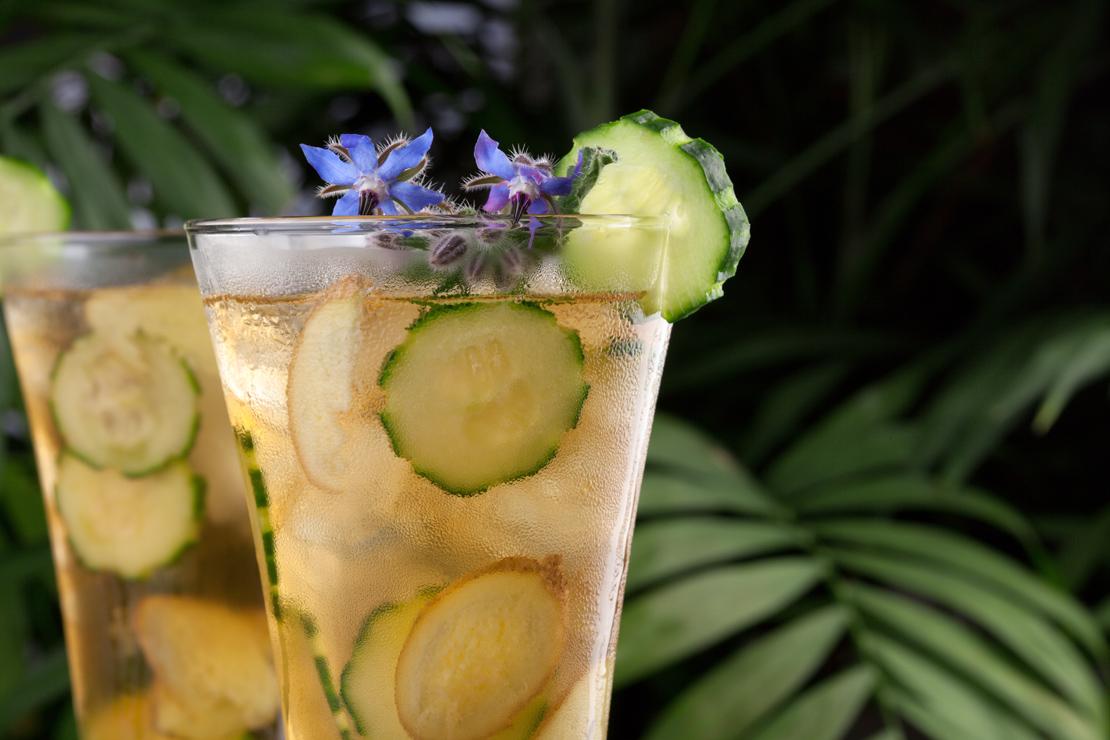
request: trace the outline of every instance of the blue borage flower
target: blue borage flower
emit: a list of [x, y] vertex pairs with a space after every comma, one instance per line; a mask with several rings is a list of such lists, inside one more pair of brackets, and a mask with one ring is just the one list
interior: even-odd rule
[[333, 209], [333, 216], [371, 215], [375, 214], [398, 215], [412, 214], [443, 202], [444, 195], [418, 183], [429, 162], [427, 154], [434, 135], [430, 128], [423, 135], [411, 141], [401, 137], [377, 149], [368, 135], [344, 134], [324, 148], [301, 145], [307, 160], [328, 185], [321, 187], [317, 194], [321, 197], [340, 196]]
[[568, 195], [581, 167], [581, 153], [576, 171], [570, 177], [555, 177], [550, 159], [546, 157], [533, 157], [523, 150], [513, 149], [511, 157], [500, 150], [498, 143], [482, 129], [474, 149], [475, 161], [482, 172], [463, 181], [464, 190], [490, 189], [489, 195], [483, 208], [488, 212], [500, 212], [508, 210], [515, 225], [525, 213], [529, 214], [529, 230], [534, 238], [539, 222], [534, 216], [558, 212], [553, 197]]

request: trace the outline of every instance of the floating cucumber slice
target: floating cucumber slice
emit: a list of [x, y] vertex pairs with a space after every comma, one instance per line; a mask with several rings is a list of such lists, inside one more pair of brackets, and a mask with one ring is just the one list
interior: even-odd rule
[[216, 602], [175, 595], [151, 595], [141, 601], [134, 615], [135, 632], [144, 655], [152, 670], [159, 693], [155, 697], [155, 724], [159, 731], [190, 740], [226, 736], [269, 725], [278, 716], [279, 692], [270, 651], [269, 637], [264, 615], [259, 611], [237, 610]]
[[477, 494], [495, 485], [534, 474], [554, 458], [564, 434], [575, 426], [589, 388], [582, 378], [583, 353], [577, 333], [559, 326], [551, 313], [535, 305], [505, 302], [489, 304], [467, 303], [434, 308], [410, 327], [408, 339], [386, 359], [378, 381], [386, 396], [381, 418], [397, 455], [410, 461], [415, 471], [454, 495]]
[[0, 157], [0, 234], [39, 231], [62, 231], [68, 226], [71, 212], [68, 203], [53, 186], [43, 172], [23, 161], [7, 157]]
[[401, 603], [390, 602], [375, 609], [365, 620], [357, 637], [352, 657], [341, 676], [341, 695], [360, 736], [379, 740], [411, 740], [398, 717], [395, 696], [395, 678], [398, 658], [415, 621], [424, 607], [434, 595], [435, 590], [426, 590], [409, 600]]
[[144, 578], [157, 569], [171, 563], [197, 540], [203, 509], [203, 483], [184, 462], [177, 462], [143, 478], [128, 478], [113, 470], [92, 468], [73, 454], [63, 453], [59, 458], [56, 489], [56, 503], [67, 530], [72, 547], [82, 564], [89, 569], [110, 571], [130, 580]]
[[199, 420], [197, 400], [199, 389], [187, 365], [159, 341], [139, 333], [124, 335], [93, 332], [77, 338], [59, 358], [52, 377], [51, 404], [58, 429], [68, 448], [95, 467], [110, 467], [132, 476], [144, 475], [188, 454], [195, 438]]
[[[403, 728], [416, 740], [480, 740], [505, 731], [531, 734], [543, 711], [535, 701], [548, 686], [561, 656], [567, 629], [566, 583], [559, 556], [550, 556], [541, 561], [523, 557], [509, 557], [458, 579], [438, 594], [422, 610], [404, 644], [397, 662], [395, 689], [398, 715]], [[529, 712], [528, 719], [520, 719], [521, 712]]]
[[[674, 322], [722, 295], [722, 283], [733, 274], [749, 239], [749, 223], [741, 205], [737, 201], [721, 155], [707, 142], [687, 136], [678, 124], [644, 110], [580, 134], [557, 168], [563, 174], [574, 168], [580, 148], [591, 147], [615, 151], [619, 160], [602, 168], [596, 183], [579, 204], [580, 213], [669, 215], [670, 231], [660, 278], [654, 290], [642, 300], [648, 314], [659, 310], [666, 321]], [[568, 271], [578, 282], [600, 290], [625, 290], [631, 274], [642, 283], [647, 276], [637, 274], [640, 258], [635, 240], [622, 238], [608, 243], [589, 230], [570, 234], [563, 252]]]

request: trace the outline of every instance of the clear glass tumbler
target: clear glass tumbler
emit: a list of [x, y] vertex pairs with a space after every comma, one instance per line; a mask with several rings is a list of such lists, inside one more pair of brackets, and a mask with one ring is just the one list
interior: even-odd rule
[[4, 311], [28, 416], [46, 509], [62, 609], [75, 704], [82, 740], [224, 740], [252, 734], [258, 740], [274, 739], [280, 733], [278, 687], [270, 651], [244, 486], [184, 233], [72, 233], [17, 235], [0, 240], [0, 273]]
[[282, 693], [286, 735], [290, 740], [372, 738], [383, 740], [600, 739], [605, 736], [618, 624], [639, 485], [670, 326], [651, 311], [668, 231], [665, 218], [625, 216], [558, 216], [519, 225], [500, 217], [420, 216], [200, 221], [186, 225], [240, 455], [253, 480], [256, 536]]

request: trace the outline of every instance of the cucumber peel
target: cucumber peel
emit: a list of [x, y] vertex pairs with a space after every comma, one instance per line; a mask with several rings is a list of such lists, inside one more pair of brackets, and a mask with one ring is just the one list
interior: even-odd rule
[[29, 163], [8, 157], [0, 156], [0, 235], [24, 232], [48, 232], [65, 230], [69, 223], [71, 212], [68, 202], [54, 187], [44, 173]]
[[[749, 240], [749, 223], [742, 206], [738, 203], [721, 154], [704, 140], [689, 138], [678, 124], [644, 109], [576, 136], [571, 151], [560, 161], [556, 172], [567, 175], [577, 164], [579, 150], [592, 148], [615, 151], [618, 161], [602, 168], [595, 183], [578, 205], [580, 213], [666, 215], [670, 218], [669, 238], [658, 283], [642, 300], [646, 313], [659, 312], [667, 322], [675, 322], [722, 295], [722, 283], [733, 275]], [[614, 275], [630, 269], [636, 255], [624, 249], [613, 251], [597, 246], [589, 233], [577, 237], [572, 231], [567, 240], [565, 258], [575, 279], [595, 289], [614, 290]]]

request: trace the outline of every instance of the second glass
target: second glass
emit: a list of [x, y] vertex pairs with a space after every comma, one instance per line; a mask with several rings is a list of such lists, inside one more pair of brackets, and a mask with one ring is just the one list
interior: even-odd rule
[[531, 229], [494, 217], [411, 217], [196, 221], [187, 226], [233, 425], [254, 484], [256, 541], [270, 609], [270, 627], [282, 684], [286, 736], [292, 740], [363, 737], [384, 740], [599, 740], [605, 736], [620, 608], [639, 485], [670, 326], [651, 310], [667, 236], [666, 219], [619, 216], [545, 217]]
[[82, 740], [226, 740], [251, 734], [257, 740], [270, 740], [278, 735], [278, 687], [269, 648], [242, 475], [183, 233], [72, 233], [15, 235], [0, 241], [3, 306], [28, 417], [45, 502], [60, 596], [74, 700]]

